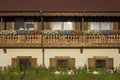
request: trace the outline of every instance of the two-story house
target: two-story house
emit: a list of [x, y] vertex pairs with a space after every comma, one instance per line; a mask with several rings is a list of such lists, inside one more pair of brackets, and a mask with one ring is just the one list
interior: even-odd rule
[[120, 11], [119, 6], [120, 2], [116, 0], [107, 1], [99, 0], [92, 0], [90, 1], [84, 0], [78, 1], [80, 0], [73, 1], [75, 0], [62, 0], [56, 1], [42, 0], [33, 0], [29, 1], [27, 0], [23, 1], [23, 0], [18, 1], [12, 0], [3, 0], [5, 1], [0, 1], [0, 66], [6, 66], [10, 65], [14, 67], [18, 66], [22, 64], [26, 67], [33, 67], [41, 65], [43, 65], [47, 67], [52, 66], [50, 67], [55, 67], [60, 66], [73, 68], [71, 67], [82, 67], [85, 65], [92, 68], [109, 68], [118, 67], [120, 63]]

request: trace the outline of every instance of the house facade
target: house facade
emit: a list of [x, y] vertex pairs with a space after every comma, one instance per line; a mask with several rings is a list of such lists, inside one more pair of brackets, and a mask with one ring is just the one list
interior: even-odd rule
[[[53, 68], [59, 67], [72, 68], [77, 67], [77, 68], [86, 66], [90, 68], [107, 68], [107, 69], [119, 67], [120, 61], [120, 17], [119, 2], [111, 1], [107, 2], [107, 1], [97, 1], [91, 0], [91, 3], [88, 4], [82, 0], [81, 3], [79, 1], [75, 1], [77, 2], [70, 0], [68, 4], [64, 3], [67, 1], [58, 1], [50, 2], [46, 0], [40, 2], [36, 0], [32, 1], [29, 3], [27, 1], [22, 1], [22, 0], [17, 2], [13, 0], [7, 3], [6, 4], [5, 0], [0, 2], [0, 66], [10, 66], [15, 67], [23, 65], [25, 68], [30, 67], [42, 66], [51, 67], [55, 67]], [[98, 5], [94, 4], [96, 3], [100, 3]], [[83, 4], [87, 4], [87, 5], [83, 5]], [[104, 2], [104, 6], [103, 3]]]
[[48, 67], [57, 67], [59, 66], [71, 68], [76, 67], [83, 67], [86, 65], [91, 68], [108, 68], [119, 67], [120, 65], [120, 33], [120, 12], [114, 11], [60, 11], [53, 11], [40, 10], [38, 11], [23, 11], [19, 10], [11, 11], [2, 11], [1, 9], [0, 14], [0, 66], [6, 66], [11, 65], [9, 66], [16, 67], [21, 65], [21, 64], [28, 68], [28, 66], [33, 67], [40, 66], [40, 65]]

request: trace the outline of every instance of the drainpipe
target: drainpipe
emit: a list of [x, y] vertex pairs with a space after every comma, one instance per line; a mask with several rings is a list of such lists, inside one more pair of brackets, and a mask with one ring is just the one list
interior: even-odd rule
[[[42, 65], [45, 66], [45, 56], [44, 53], [45, 55], [44, 51], [43, 38], [43, 34], [41, 34], [41, 42], [42, 54]], [[41, 19], [42, 25], [41, 23], [42, 27], [42, 30], [44, 30], [44, 26], [43, 17], [43, 11], [40, 11], [41, 15]]]

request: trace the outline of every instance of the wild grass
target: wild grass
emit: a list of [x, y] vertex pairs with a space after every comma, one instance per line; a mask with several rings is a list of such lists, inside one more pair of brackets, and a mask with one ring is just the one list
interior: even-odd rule
[[112, 73], [109, 71], [105, 69], [98, 69], [99, 73], [100, 74], [94, 74], [92, 73], [94, 69], [79, 68], [75, 68], [73, 69], [74, 73], [75, 74], [69, 75], [67, 72], [68, 70], [64, 68], [60, 68], [60, 72], [62, 73], [58, 74], [55, 74], [56, 69], [54, 68], [48, 68], [40, 66], [35, 68], [30, 68], [26, 70], [22, 71], [18, 68], [6, 67], [3, 71], [1, 68], [0, 73], [0, 80], [120, 80], [120, 72], [119, 72], [120, 70], [119, 69], [114, 71], [114, 73]]

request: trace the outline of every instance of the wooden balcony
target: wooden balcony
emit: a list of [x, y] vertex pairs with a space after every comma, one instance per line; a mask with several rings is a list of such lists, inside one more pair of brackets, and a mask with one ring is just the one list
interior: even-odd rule
[[44, 36], [40, 35], [10, 35], [4, 36], [6, 35], [0, 35], [0, 46], [1, 48], [16, 47], [35, 47], [35, 48], [39, 47], [37, 48], [42, 47], [59, 47], [57, 48], [62, 47], [69, 47], [67, 48], [72, 47], [120, 47], [120, 35], [75, 35], [77, 36], [69, 35], [42, 35]]

